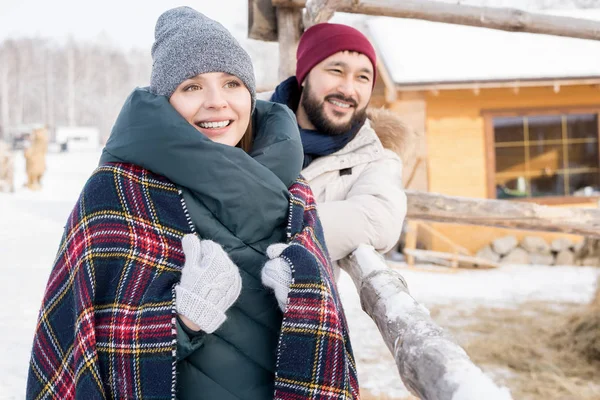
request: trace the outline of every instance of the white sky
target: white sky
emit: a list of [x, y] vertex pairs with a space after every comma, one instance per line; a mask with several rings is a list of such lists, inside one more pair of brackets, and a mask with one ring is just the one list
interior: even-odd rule
[[102, 36], [125, 49], [132, 47], [149, 50], [153, 42], [154, 26], [159, 15], [168, 9], [182, 5], [187, 5], [218, 21], [240, 38], [246, 36], [247, 16], [247, 0], [190, 0], [186, 1], [164, 0], [156, 1], [120, 0], [0, 0], [0, 41], [8, 37], [21, 36], [31, 36], [48, 37], [63, 40], [71, 34], [75, 40], [94, 40]]
[[[77, 40], [95, 40], [101, 35], [125, 49], [132, 47], [143, 49], [149, 49], [153, 41], [153, 31], [155, 22], [160, 14], [170, 8], [182, 5], [187, 5], [220, 22], [239, 39], [246, 38], [247, 22], [247, 0], [190, 0], [186, 1], [166, 0], [143, 1], [137, 0], [0, 0], [0, 41], [9, 36], [37, 36], [64, 39], [70, 34]], [[503, 6], [529, 8], [545, 0], [437, 0], [450, 3]]]
[[[0, 42], [7, 37], [24, 36], [34, 36], [64, 40], [70, 35], [77, 41], [100, 41], [110, 43], [126, 50], [133, 47], [149, 52], [154, 39], [154, 26], [159, 15], [168, 9], [182, 5], [187, 5], [220, 22], [236, 36], [253, 57], [258, 81], [264, 84], [276, 80], [277, 44], [253, 43], [247, 40], [247, 0], [157, 0], [153, 1], [125, 0], [0, 0]], [[399, 61], [385, 60], [396, 82], [430, 81], [451, 79], [447, 75], [440, 76], [439, 72], [448, 72], [452, 65], [445, 64], [444, 70], [438, 68], [440, 56], [447, 45], [436, 30], [441, 25], [418, 21], [395, 20], [389, 23], [395, 26], [403, 23], [423, 26], [418, 32], [410, 30], [404, 33], [396, 27], [379, 36], [372, 32], [372, 39], [378, 40], [378, 45], [388, 57], [397, 57]], [[539, 58], [539, 65], [551, 66], [563, 76], [577, 65], [592, 68], [594, 73], [577, 71], [567, 76], [597, 75], [597, 57], [589, 59], [579, 57], [586, 54], [598, 54], [595, 47], [591, 51], [585, 52], [572, 48], [573, 57], [562, 57], [563, 63], [556, 64], [546, 58]], [[489, 72], [494, 68], [474, 63], [467, 55], [456, 62], [456, 70], [463, 72], [450, 80], [463, 80], [476, 79], [472, 74], [465, 74], [465, 63], [490, 78], [494, 76], [507, 78], [528, 77], [517, 64], [514, 68], [516, 72], [505, 77], [509, 68], [490, 59], [489, 64], [502, 71], [499, 75]], [[446, 2], [475, 5], [520, 7], [532, 9], [543, 3], [553, 3], [549, 0], [438, 0]], [[467, 40], [455, 41], [445, 49], [454, 54], [460, 53], [456, 46], [463, 46], [471, 54], [477, 35], [467, 35]], [[338, 14], [333, 21], [352, 24], [351, 20], [361, 18], [356, 15]], [[430, 63], [424, 59], [423, 44], [430, 42], [429, 48], [439, 50], [427, 52], [436, 58]], [[510, 50], [508, 41], [499, 39], [499, 44], [493, 48], [499, 54]], [[496, 37], [518, 40], [519, 34], [492, 32]], [[419, 37], [419, 41], [397, 41], [398, 37]], [[571, 0], [554, 0], [556, 4], [567, 5]], [[534, 63], [529, 63], [534, 72], [541, 68]], [[550, 44], [559, 43], [561, 38], [552, 38]], [[423, 64], [433, 66], [433, 71], [423, 68]], [[411, 67], [418, 73], [414, 76], [408, 71]], [[584, 17], [589, 10], [578, 10]], [[460, 29], [470, 32], [480, 28]], [[375, 28], [384, 29], [377, 21]], [[460, 32], [455, 26], [450, 32]], [[504, 60], [515, 59], [502, 56]]]

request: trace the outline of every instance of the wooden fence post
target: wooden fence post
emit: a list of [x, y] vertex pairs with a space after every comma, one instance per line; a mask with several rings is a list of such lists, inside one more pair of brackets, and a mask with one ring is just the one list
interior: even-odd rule
[[350, 274], [359, 293], [363, 309], [375, 322], [387, 346], [394, 358], [403, 382], [412, 392], [423, 400], [511, 400], [510, 392], [505, 388], [500, 388], [476, 366], [472, 362], [466, 353], [451, 337], [430, 318], [429, 311], [410, 296], [407, 285], [401, 275], [389, 268], [381, 256], [371, 246], [361, 245], [352, 255], [340, 261], [340, 266]]
[[302, 33], [302, 10], [291, 8], [277, 8], [277, 19], [279, 50], [279, 80], [281, 81], [295, 74], [296, 62], [296, 55], [299, 39]]

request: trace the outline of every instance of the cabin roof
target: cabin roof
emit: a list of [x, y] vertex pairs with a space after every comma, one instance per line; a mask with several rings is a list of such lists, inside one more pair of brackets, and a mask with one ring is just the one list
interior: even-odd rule
[[[393, 82], [399, 86], [447, 84], [452, 83], [477, 83], [587, 79], [600, 79], [600, 41], [579, 39], [528, 33], [519, 33], [411, 19], [363, 16], [358, 19], [347, 14], [336, 14], [332, 22], [346, 23], [363, 29], [375, 45], [387, 71]], [[600, 20], [600, 9], [550, 11], [551, 14], [596, 20]]]

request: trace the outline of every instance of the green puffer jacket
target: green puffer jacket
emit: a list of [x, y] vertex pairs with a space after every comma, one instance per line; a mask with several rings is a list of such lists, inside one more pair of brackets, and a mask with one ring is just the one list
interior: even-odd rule
[[273, 293], [261, 284], [260, 272], [266, 260], [265, 251], [269, 244], [284, 241], [289, 206], [287, 189], [299, 175], [303, 159], [302, 147], [295, 117], [285, 106], [258, 100], [252, 120], [254, 135], [253, 151], [248, 155], [241, 149], [212, 142], [202, 135], [172, 108], [165, 97], [153, 95], [144, 89], [137, 89], [128, 99], [115, 125], [100, 162], [126, 162], [136, 164], [168, 178], [181, 189], [190, 216], [200, 237], [213, 240], [221, 244], [239, 268], [242, 278], [242, 292], [236, 303], [228, 310], [226, 322], [213, 334], [193, 333], [178, 323], [177, 398], [184, 399], [272, 399], [277, 346], [282, 317]]

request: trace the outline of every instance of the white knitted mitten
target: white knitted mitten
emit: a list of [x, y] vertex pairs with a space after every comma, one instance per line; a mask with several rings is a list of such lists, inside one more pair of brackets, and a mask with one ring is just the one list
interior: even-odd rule
[[225, 312], [237, 299], [241, 291], [242, 282], [238, 268], [232, 261], [220, 245], [210, 240], [200, 240], [195, 234], [187, 234], [182, 239], [182, 245], [185, 256], [185, 263], [182, 271], [180, 283], [176, 287], [176, 308], [178, 313], [186, 317], [207, 333], [212, 333], [226, 320]]
[[267, 255], [270, 259], [265, 264], [261, 272], [262, 281], [264, 285], [274, 290], [275, 296], [278, 302], [280, 308], [284, 313], [286, 308], [288, 295], [292, 281], [292, 275], [291, 266], [279, 255], [289, 246], [286, 244], [278, 243], [270, 245], [267, 249]]

